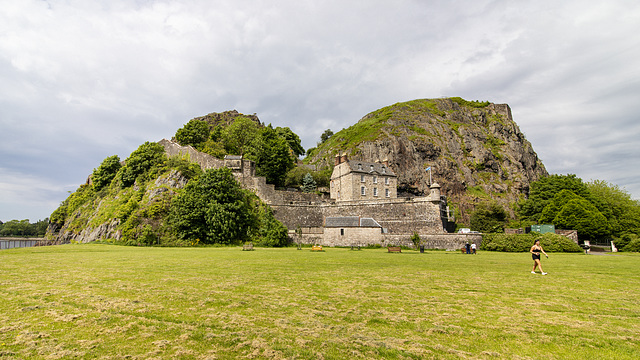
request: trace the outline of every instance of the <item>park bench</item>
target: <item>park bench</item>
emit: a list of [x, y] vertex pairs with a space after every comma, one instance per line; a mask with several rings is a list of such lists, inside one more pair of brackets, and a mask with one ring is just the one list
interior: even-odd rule
[[253, 244], [251, 243], [245, 243], [242, 250], [245, 251], [251, 251], [255, 250], [253, 248]]
[[401, 247], [397, 246], [390, 246], [387, 248], [389, 253], [395, 252], [400, 253], [401, 253]]
[[321, 245], [314, 245], [311, 250], [314, 251], [323, 251], [323, 249]]

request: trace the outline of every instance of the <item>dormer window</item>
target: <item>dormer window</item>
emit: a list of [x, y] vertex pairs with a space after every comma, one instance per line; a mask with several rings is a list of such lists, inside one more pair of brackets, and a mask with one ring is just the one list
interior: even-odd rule
[[358, 170], [363, 170], [362, 165], [363, 164], [358, 164]]
[[386, 167], [383, 166], [382, 169], [382, 173], [385, 174], [386, 174]]
[[374, 165], [370, 165], [370, 172], [373, 172], [374, 170]]

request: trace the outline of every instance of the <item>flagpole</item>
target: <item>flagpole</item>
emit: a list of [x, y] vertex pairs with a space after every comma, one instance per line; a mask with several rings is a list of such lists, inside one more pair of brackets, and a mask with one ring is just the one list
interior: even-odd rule
[[430, 166], [425, 169], [425, 170], [429, 172], [429, 185], [430, 187], [432, 183], [431, 170], [431, 166]]

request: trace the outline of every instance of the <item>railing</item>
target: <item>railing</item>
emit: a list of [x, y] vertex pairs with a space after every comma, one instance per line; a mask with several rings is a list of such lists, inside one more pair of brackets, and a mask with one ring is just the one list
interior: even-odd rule
[[10, 239], [6, 238], [4, 239], [0, 239], [0, 250], [16, 248], [30, 247], [43, 246], [58, 245], [63, 243], [57, 240], [32, 239], [26, 239], [12, 238]]

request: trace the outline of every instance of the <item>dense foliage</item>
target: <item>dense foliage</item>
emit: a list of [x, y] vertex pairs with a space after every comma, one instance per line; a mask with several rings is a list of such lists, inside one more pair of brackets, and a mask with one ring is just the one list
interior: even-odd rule
[[20, 236], [18, 237], [27, 236], [40, 237], [44, 236], [49, 222], [48, 217], [43, 220], [39, 220], [35, 223], [30, 223], [29, 219], [19, 220], [12, 220], [5, 223], [0, 221], [0, 236]]
[[116, 155], [105, 158], [99, 167], [93, 171], [91, 178], [93, 186], [96, 191], [100, 190], [106, 186], [111, 183], [122, 166], [120, 162], [120, 158]]
[[250, 230], [256, 227], [257, 220], [252, 209], [254, 205], [248, 192], [240, 188], [229, 169], [224, 168], [219, 170], [209, 169], [203, 175], [187, 184], [182, 193], [173, 198], [169, 215], [167, 221], [173, 233], [181, 240], [194, 241], [198, 240], [204, 244], [226, 244], [239, 243], [248, 239]]
[[485, 234], [482, 241], [481, 250], [511, 252], [528, 252], [536, 240], [540, 240], [541, 246], [548, 252], [581, 252], [582, 250], [575, 242], [563, 236], [552, 234], [545, 234], [532, 233], [528, 234]]
[[504, 208], [496, 202], [480, 203], [470, 216], [470, 226], [472, 230], [484, 233], [500, 233], [504, 232], [504, 228], [508, 220], [508, 215]]
[[305, 153], [299, 137], [289, 127], [278, 127], [274, 129], [271, 125], [263, 126], [248, 116], [238, 115], [228, 126], [216, 125], [211, 129], [206, 121], [194, 119], [177, 131], [175, 137], [177, 142], [182, 145], [190, 145], [198, 150], [219, 158], [229, 155], [239, 155], [256, 162], [256, 171], [258, 175], [267, 177], [267, 182], [280, 187], [284, 186], [287, 172], [295, 166], [296, 157]]
[[120, 176], [123, 186], [130, 186], [134, 184], [138, 177], [148, 175], [150, 170], [154, 167], [159, 165], [166, 161], [166, 156], [163, 146], [157, 143], [147, 142], [141, 145], [125, 160], [125, 164], [120, 172]]

